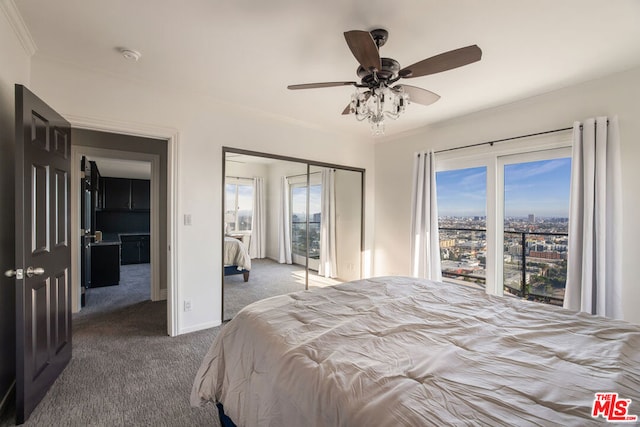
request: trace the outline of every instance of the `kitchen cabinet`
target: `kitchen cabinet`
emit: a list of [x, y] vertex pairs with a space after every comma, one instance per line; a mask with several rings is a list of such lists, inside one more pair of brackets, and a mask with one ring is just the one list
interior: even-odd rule
[[120, 263], [123, 265], [131, 264], [148, 263], [150, 262], [150, 236], [147, 234], [120, 234], [121, 248], [121, 256]]
[[150, 180], [131, 179], [131, 210], [150, 210]]
[[90, 288], [106, 286], [119, 285], [120, 277], [120, 242], [100, 242], [90, 244], [91, 250], [91, 277]]
[[104, 200], [103, 201], [103, 210], [129, 210], [130, 202], [130, 179], [120, 178], [103, 178], [103, 184], [104, 188], [103, 193]]
[[109, 210], [132, 211], [149, 211], [150, 207], [150, 180], [146, 180], [122, 178], [102, 178], [102, 210]]

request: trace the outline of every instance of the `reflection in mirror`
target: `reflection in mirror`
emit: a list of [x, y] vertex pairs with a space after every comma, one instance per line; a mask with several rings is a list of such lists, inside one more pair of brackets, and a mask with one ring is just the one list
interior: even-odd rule
[[249, 303], [269, 297], [316, 287], [332, 285], [360, 278], [362, 183], [362, 172], [309, 166], [305, 163], [229, 152], [225, 152], [224, 213], [224, 249], [223, 320], [228, 320]]

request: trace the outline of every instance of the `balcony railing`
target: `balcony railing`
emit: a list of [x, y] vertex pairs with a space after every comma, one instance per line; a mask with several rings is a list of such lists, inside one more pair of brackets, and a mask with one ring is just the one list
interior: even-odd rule
[[[566, 278], [566, 245], [567, 233], [523, 231], [504, 231], [503, 264], [503, 283], [505, 295], [510, 294], [521, 298], [558, 305], [563, 303]], [[486, 285], [486, 229], [440, 227], [440, 247], [443, 277]], [[555, 246], [554, 250], [547, 250], [550, 246]]]
[[[307, 255], [306, 247], [307, 243], [307, 238], [306, 234], [307, 230], [307, 221], [292, 221], [291, 228], [292, 253], [303, 257]], [[309, 221], [309, 258], [314, 259], [320, 259], [320, 222], [316, 221]]]

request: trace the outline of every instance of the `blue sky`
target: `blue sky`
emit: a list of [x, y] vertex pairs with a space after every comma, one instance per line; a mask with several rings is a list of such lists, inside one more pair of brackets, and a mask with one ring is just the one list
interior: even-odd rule
[[[505, 166], [505, 217], [520, 217], [534, 214], [538, 217], [568, 217], [570, 173], [571, 163], [570, 158], [557, 159], [514, 164]], [[439, 216], [486, 216], [486, 167], [439, 172], [436, 175]]]

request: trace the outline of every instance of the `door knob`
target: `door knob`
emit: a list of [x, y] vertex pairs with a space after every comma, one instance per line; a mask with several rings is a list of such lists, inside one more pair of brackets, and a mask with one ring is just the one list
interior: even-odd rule
[[45, 271], [44, 268], [38, 267], [34, 268], [30, 266], [26, 269], [25, 273], [27, 277], [31, 277], [35, 275], [43, 275]]
[[18, 269], [14, 270], [8, 270], [4, 272], [4, 275], [7, 277], [15, 277], [18, 279], [22, 279], [23, 277], [23, 269]]

